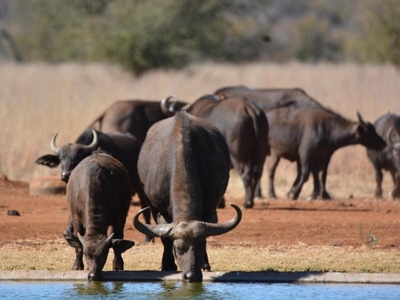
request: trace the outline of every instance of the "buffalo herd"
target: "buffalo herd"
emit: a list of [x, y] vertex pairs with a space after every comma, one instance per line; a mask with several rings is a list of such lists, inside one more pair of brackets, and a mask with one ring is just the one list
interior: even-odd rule
[[[224, 194], [228, 185], [230, 168], [234, 169], [242, 179], [245, 193], [242, 209], [252, 209], [256, 197], [262, 198], [261, 179], [265, 163], [269, 182], [268, 199], [275, 199], [274, 176], [281, 157], [297, 164], [297, 176], [287, 194], [287, 198], [297, 200], [305, 183], [312, 174], [314, 189], [307, 199], [332, 199], [326, 188], [328, 165], [335, 151], [345, 146], [358, 144], [365, 147], [376, 174], [375, 198], [382, 198], [382, 170], [389, 171], [395, 185], [389, 196], [400, 199], [400, 116], [389, 113], [377, 119], [374, 124], [365, 121], [357, 111], [357, 121], [349, 120], [318, 102], [301, 89], [254, 89], [244, 86], [232, 86], [223, 88], [192, 101], [180, 101], [174, 94], [160, 101], [128, 100], [115, 102], [88, 126], [75, 142], [57, 147], [55, 134], [49, 145], [54, 153], [39, 157], [35, 162], [50, 167], [62, 166], [61, 179], [67, 183], [67, 199], [69, 207], [69, 220], [64, 236], [70, 246], [75, 248], [76, 256], [72, 269], [83, 270], [83, 255], [88, 265], [88, 280], [99, 280], [110, 248], [114, 250], [113, 270], [124, 270], [122, 253], [133, 246], [134, 242], [123, 239], [123, 230], [132, 196], [137, 193], [142, 208], [133, 218], [133, 226], [146, 236], [146, 241], [160, 237], [164, 247], [161, 269], [165, 271], [175, 271], [180, 268], [183, 280], [194, 282], [202, 281], [202, 270], [211, 270], [206, 250], [206, 237], [227, 233], [240, 223], [242, 216], [241, 208], [232, 205], [237, 214], [229, 221], [218, 224], [217, 209], [225, 207]], [[138, 220], [142, 214], [146, 223]], [[156, 225], [151, 225], [151, 214]]]

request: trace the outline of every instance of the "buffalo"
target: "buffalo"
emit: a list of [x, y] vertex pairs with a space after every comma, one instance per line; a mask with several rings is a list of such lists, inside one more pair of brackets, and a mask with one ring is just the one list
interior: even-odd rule
[[[56, 167], [61, 163], [62, 170], [61, 177], [63, 181], [68, 182], [71, 173], [76, 166], [85, 158], [89, 156], [99, 148], [113, 156], [121, 162], [127, 170], [132, 187], [132, 197], [137, 193], [140, 201], [141, 207], [143, 208], [148, 206], [147, 200], [140, 182], [137, 170], [137, 162], [139, 155], [141, 144], [134, 136], [128, 133], [114, 132], [107, 134], [93, 130], [85, 130], [78, 138], [75, 143], [69, 143], [59, 147], [56, 146], [56, 141], [57, 133], [51, 140], [50, 145], [55, 154], [48, 154], [38, 158], [35, 163], [47, 166], [52, 168]], [[149, 211], [144, 214], [145, 221], [149, 224], [151, 217]], [[150, 241], [149, 236], [145, 240]]]
[[227, 87], [221, 88], [214, 92], [215, 95], [219, 96], [221, 100], [234, 97], [244, 97], [258, 105], [263, 110], [284, 106], [303, 107], [309, 107], [322, 108], [324, 106], [310, 96], [303, 90], [299, 88], [281, 88], [259, 89], [249, 88], [245, 86], [233, 86], [231, 87]]
[[[245, 190], [244, 208], [252, 208], [254, 204], [255, 191], [258, 190], [266, 156], [269, 152], [268, 139], [268, 123], [264, 112], [255, 104], [243, 98], [233, 98], [228, 101], [220, 101], [213, 95], [205, 95], [197, 100], [193, 103], [182, 108], [190, 114], [204, 119], [216, 126], [220, 131], [228, 144], [232, 166], [239, 174], [243, 182]], [[166, 106], [162, 110], [167, 111]], [[164, 103], [167, 107], [169, 103]]]
[[367, 149], [367, 154], [375, 169], [376, 182], [375, 198], [382, 198], [382, 182], [383, 178], [382, 169], [389, 171], [393, 179], [394, 187], [390, 194], [391, 198], [395, 199], [400, 197], [400, 116], [388, 113], [377, 119], [374, 124], [376, 130], [378, 134], [385, 138], [386, 142], [386, 146], [384, 149], [380, 150]]
[[[170, 116], [169, 114], [165, 114], [161, 109], [160, 105], [160, 101], [138, 100], [122, 100], [114, 103], [109, 107], [98, 117], [97, 117], [87, 129], [92, 129], [107, 133], [113, 132], [115, 131], [128, 132], [135, 136], [142, 144], [149, 128], [155, 123]], [[176, 101], [172, 105], [175, 109], [179, 109], [187, 104], [182, 102]], [[162, 101], [170, 100], [168, 99], [163, 99]]]
[[145, 209], [140, 210], [135, 216], [133, 222], [136, 229], [145, 234], [161, 238], [164, 246], [161, 270], [166, 271], [176, 271], [175, 257], [182, 272], [182, 279], [194, 282], [202, 281], [202, 273], [201, 269], [210, 270], [206, 249], [206, 237], [220, 235], [235, 228], [240, 222], [242, 215], [239, 207], [232, 205], [236, 211], [236, 216], [229, 221], [217, 225], [216, 211], [219, 200], [225, 193], [229, 178], [230, 162], [228, 146], [218, 129], [209, 122], [183, 112], [178, 112], [175, 116], [159, 122], [152, 126], [148, 133], [139, 156], [138, 167], [139, 174], [150, 203], [152, 214], [158, 225], [149, 225], [141, 223], [138, 218]]
[[[276, 198], [273, 181], [276, 168], [281, 157], [297, 163], [297, 177], [287, 196], [292, 199], [297, 199], [301, 191], [303, 185], [308, 179], [311, 172], [314, 178], [314, 190], [308, 199], [315, 199], [319, 197], [323, 199], [331, 199], [326, 189], [327, 168], [331, 157], [336, 150], [342, 147], [350, 145], [360, 144], [370, 149], [378, 150], [384, 148], [386, 144], [384, 140], [378, 135], [373, 125], [364, 121], [358, 112], [358, 122], [353, 122], [346, 119], [334, 112], [327, 109], [317, 108], [294, 108], [289, 106], [274, 109], [267, 111], [266, 115], [269, 123], [269, 144], [271, 148], [271, 155], [268, 159], [267, 163], [269, 182], [269, 197], [273, 199]], [[323, 173], [320, 181], [319, 177], [319, 172]]]
[[[69, 219], [72, 220], [73, 230], [67, 229], [63, 234], [70, 246], [75, 248], [76, 256], [73, 266], [74, 270], [84, 270], [83, 256], [85, 256], [88, 267], [88, 280], [100, 280], [102, 276], [102, 270], [106, 262], [110, 247], [114, 249], [113, 270], [124, 270], [124, 264], [121, 254], [135, 245], [134, 241], [123, 240], [124, 228], [131, 200], [131, 185], [127, 171], [121, 163], [110, 155], [103, 153], [96, 153], [83, 159], [73, 171], [67, 185], [67, 199], [69, 207]], [[107, 230], [111, 226], [111, 231], [108, 236]]]

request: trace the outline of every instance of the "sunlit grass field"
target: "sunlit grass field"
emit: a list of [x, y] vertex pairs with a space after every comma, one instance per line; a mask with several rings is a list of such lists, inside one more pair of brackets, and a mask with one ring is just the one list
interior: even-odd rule
[[[83, 65], [71, 63], [55, 65], [41, 64], [0, 64], [0, 172], [12, 180], [30, 181], [34, 177], [53, 175], [59, 176], [60, 168], [52, 169], [33, 163], [37, 157], [51, 152], [49, 146], [50, 140], [55, 133], [59, 133], [57, 140], [58, 145], [74, 141], [81, 132], [104, 110], [116, 100], [127, 99], [160, 100], [167, 95], [176, 94], [184, 101], [192, 102], [202, 95], [210, 93], [223, 86], [244, 84], [250, 87], [269, 88], [300, 87], [321, 103], [351, 120], [357, 120], [356, 111], [360, 112], [364, 119], [372, 122], [389, 111], [400, 114], [400, 74], [393, 67], [384, 65], [326, 64], [302, 64], [295, 62], [283, 64], [262, 63], [230, 65], [208, 63], [191, 66], [179, 71], [156, 71], [150, 72], [141, 77], [136, 77], [116, 66], [101, 64], [93, 64]], [[352, 146], [337, 151], [332, 158], [328, 175], [328, 189], [332, 196], [340, 197], [355, 196], [372, 196], [374, 187], [374, 175], [371, 163], [367, 160], [364, 147]], [[294, 179], [295, 165], [283, 161], [278, 168], [276, 176], [276, 188], [278, 196], [283, 195], [288, 190]], [[229, 188], [237, 188], [242, 192], [242, 185], [233, 172]], [[392, 184], [387, 174], [384, 183], [384, 192], [386, 196]], [[311, 190], [311, 180], [304, 187], [301, 197], [306, 197]], [[266, 187], [266, 176], [263, 176], [264, 187]]]

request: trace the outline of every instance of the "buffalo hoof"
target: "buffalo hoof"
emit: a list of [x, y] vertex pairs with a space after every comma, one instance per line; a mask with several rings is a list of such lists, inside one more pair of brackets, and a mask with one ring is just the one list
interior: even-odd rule
[[84, 270], [84, 264], [82, 263], [74, 263], [73, 268], [72, 266], [72, 270]]
[[253, 202], [246, 202], [243, 204], [243, 208], [248, 209], [249, 209], [253, 208], [254, 204]]
[[154, 237], [146, 236], [145, 241], [145, 243], [148, 243], [153, 242], [154, 244]]
[[325, 191], [323, 192], [322, 193], [321, 198], [324, 200], [331, 200], [331, 196]]
[[396, 191], [396, 192], [393, 191], [389, 193], [389, 197], [393, 200], [399, 199], [400, 198], [400, 194]]
[[297, 200], [298, 196], [297, 196], [293, 193], [291, 192], [287, 194], [287, 199], [293, 200]]

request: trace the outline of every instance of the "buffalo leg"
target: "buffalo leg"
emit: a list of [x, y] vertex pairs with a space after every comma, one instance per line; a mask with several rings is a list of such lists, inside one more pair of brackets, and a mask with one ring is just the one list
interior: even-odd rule
[[262, 194], [261, 185], [261, 179], [263, 171], [265, 159], [261, 161], [263, 162], [258, 163], [260, 164], [256, 169], [255, 173], [256, 183], [254, 195], [256, 198], [261, 199], [263, 198]]
[[[124, 270], [124, 264], [123, 259], [121, 253], [122, 253], [120, 248], [115, 246], [116, 247], [113, 247], [114, 254], [113, 265], [113, 270], [116, 271]], [[113, 239], [123, 239], [124, 235], [124, 233], [125, 219], [123, 220], [119, 220], [112, 229], [114, 234]]]
[[380, 167], [377, 162], [372, 163], [374, 164], [376, 180], [375, 198], [377, 199], [381, 199], [382, 197], [382, 187], [383, 175]]
[[162, 260], [161, 270], [164, 271], [177, 271], [177, 265], [175, 264], [173, 252], [173, 242], [171, 239], [167, 238], [161, 238], [162, 242], [164, 246], [164, 250]]
[[326, 189], [327, 174], [328, 168], [328, 163], [324, 168], [322, 172], [321, 181], [321, 198], [327, 200], [332, 198], [330, 196]]
[[291, 188], [288, 192], [286, 196], [288, 197], [292, 194], [300, 179], [301, 171], [301, 166], [299, 161], [296, 161], [296, 165], [297, 169], [296, 177], [294, 183], [293, 183]]
[[269, 198], [272, 199], [276, 199], [276, 196], [274, 188], [274, 178], [276, 169], [280, 160], [280, 157], [275, 154], [271, 153], [271, 155], [269, 159], [267, 161], [268, 174], [269, 184]]
[[[149, 206], [149, 201], [146, 194], [144, 192], [142, 188], [140, 187], [141, 188], [136, 188], [137, 190], [138, 197], [140, 201], [141, 208], [144, 208]], [[151, 210], [148, 209], [143, 212], [143, 217], [145, 221], [146, 224], [151, 224]], [[145, 241], [148, 242], [154, 241], [154, 238], [149, 236], [146, 236]]]
[[211, 271], [211, 267], [209, 263], [208, 255], [206, 250], [205, 249], [204, 255], [204, 259], [203, 263], [202, 268], [204, 271]]
[[[173, 253], [173, 242], [174, 241], [169, 238], [161, 238], [164, 248], [162, 259], [161, 267], [161, 271], [177, 271], [177, 266], [175, 263], [175, 259]], [[153, 217], [156, 221], [157, 224], [165, 224], [169, 223], [165, 219], [161, 214], [162, 213], [158, 213], [156, 209], [152, 209]]]
[[75, 247], [75, 249], [76, 257], [73, 265], [72, 270], [82, 270], [84, 269], [83, 256], [83, 248], [81, 247]]
[[[75, 249], [76, 256], [72, 268], [72, 270], [82, 270], [84, 269], [83, 256], [83, 247], [77, 237], [73, 234], [74, 228], [73, 224], [69, 222], [68, 225], [69, 228], [64, 231], [63, 235], [68, 244]], [[79, 231], [83, 236], [84, 234], [84, 230], [81, 226], [77, 231]], [[71, 217], [68, 218], [71, 220]]]
[[263, 198], [261, 188], [261, 179], [260, 181], [261, 177], [257, 182], [255, 190], [255, 196], [256, 198], [261, 199]]
[[309, 197], [308, 196], [307, 201], [313, 200], [317, 199], [320, 194], [320, 185], [319, 174], [318, 170], [313, 169], [315, 170], [312, 171], [314, 187], [313, 191]]
[[308, 158], [304, 159], [302, 164], [301, 165], [301, 174], [298, 182], [289, 196], [289, 198], [293, 199], [294, 200], [298, 199], [298, 197], [300, 193], [304, 183], [308, 180], [310, 172], [310, 170], [309, 161]]
[[396, 171], [394, 170], [390, 170], [390, 171], [394, 185], [394, 187], [390, 195], [392, 199], [395, 199], [400, 197], [400, 176], [398, 176]]
[[245, 166], [242, 164], [235, 161], [233, 161], [233, 164], [235, 169], [239, 174], [242, 180], [244, 186], [245, 192], [245, 197], [243, 205], [243, 208], [252, 208], [254, 205], [254, 193], [256, 184], [253, 173], [252, 166]]

